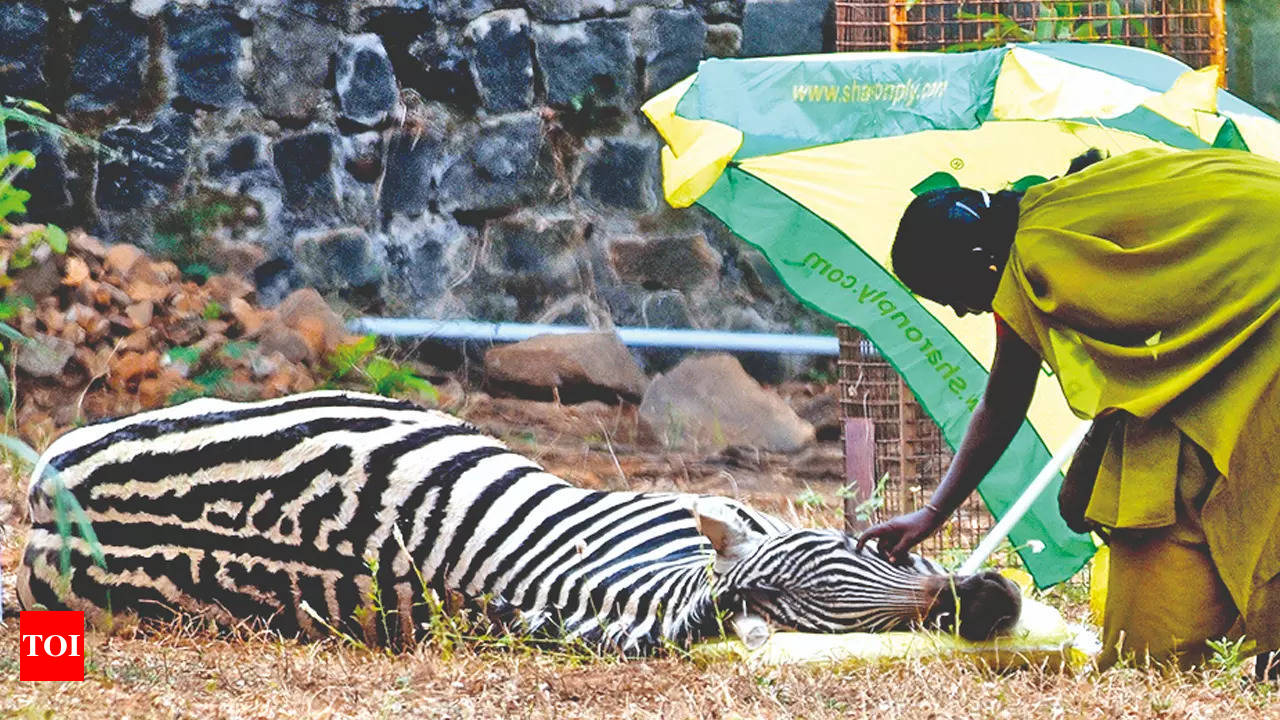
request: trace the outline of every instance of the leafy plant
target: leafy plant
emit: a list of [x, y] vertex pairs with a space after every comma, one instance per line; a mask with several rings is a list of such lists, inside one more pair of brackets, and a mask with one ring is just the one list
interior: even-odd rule
[[185, 276], [203, 282], [224, 268], [210, 256], [210, 249], [216, 246], [215, 235], [220, 229], [249, 223], [248, 218], [257, 214], [256, 202], [246, 197], [229, 195], [210, 191], [202, 191], [184, 200], [181, 205], [166, 213], [157, 220], [152, 246], [159, 255], [174, 262]]
[[1128, 21], [1130, 30], [1127, 36], [1141, 38], [1146, 49], [1162, 51], [1161, 45], [1152, 35], [1146, 23], [1125, 10], [1119, 0], [1108, 0], [1106, 18], [1082, 17], [1092, 3], [1077, 0], [1041, 2], [1031, 27], [1027, 27], [1015, 19], [1002, 13], [991, 13], [960, 11], [956, 13], [956, 19], [985, 22], [991, 25], [979, 40], [959, 43], [945, 47], [943, 51], [964, 51], [996, 47], [1012, 42], [1051, 41], [1077, 41], [1125, 43], [1126, 35], [1124, 23]]
[[[50, 114], [49, 109], [38, 102], [5, 97], [0, 104], [0, 233], [7, 234], [13, 230], [8, 218], [15, 214], [25, 214], [31, 194], [13, 183], [23, 172], [36, 167], [36, 157], [31, 151], [10, 151], [5, 130], [8, 122], [15, 122], [72, 142], [113, 153], [92, 139], [69, 130], [42, 116]], [[0, 288], [6, 288], [13, 284], [9, 272], [31, 266], [38, 248], [45, 244], [55, 253], [66, 254], [69, 238], [59, 226], [50, 224], [26, 233], [14, 247], [6, 248], [7, 255], [0, 259]], [[4, 369], [12, 359], [8, 346], [0, 339], [0, 399], [6, 414], [12, 410], [13, 394], [9, 371]], [[34, 305], [30, 298], [17, 297], [0, 300], [0, 320], [11, 319], [24, 306], [30, 307]], [[11, 345], [29, 342], [24, 336], [10, 325], [0, 322], [0, 335], [9, 340]]]
[[[203, 355], [199, 349], [193, 346], [171, 347], [166, 353], [166, 361], [171, 364], [180, 364], [186, 366], [188, 373], [195, 373], [190, 376], [191, 384], [179, 388], [171, 393], [166, 400], [167, 404], [173, 405], [202, 397], [213, 397], [224, 395], [235, 387], [230, 379], [231, 369], [216, 363], [214, 355]], [[252, 347], [255, 343], [241, 342], [227, 344], [218, 355], [234, 359], [244, 353], [247, 347]]]
[[341, 379], [355, 377], [372, 393], [396, 398], [408, 393], [416, 393], [435, 403], [440, 399], [436, 388], [427, 380], [415, 374], [412, 369], [376, 352], [376, 337], [369, 335], [339, 346], [325, 359], [329, 369], [329, 379], [325, 384], [331, 386]]
[[233, 360], [238, 360], [257, 347], [257, 343], [249, 341], [232, 341], [225, 344], [220, 351], [221, 355]]
[[106, 565], [101, 543], [98, 540], [86, 513], [65, 484], [58, 470], [47, 464], [40, 466], [39, 454], [30, 446], [19, 438], [8, 435], [0, 435], [0, 445], [7, 454], [32, 467], [41, 467], [41, 479], [45, 484], [46, 491], [53, 500], [54, 522], [61, 541], [59, 552], [59, 569], [64, 579], [70, 581], [71, 537], [76, 534], [85, 541], [90, 555], [96, 564], [105, 569]]
[[860, 522], [870, 522], [878, 510], [884, 507], [885, 501], [885, 490], [890, 477], [887, 472], [878, 479], [870, 497], [858, 504], [854, 509], [854, 515]]
[[811, 488], [807, 487], [799, 493], [796, 499], [796, 504], [802, 508], [809, 510], [815, 510], [825, 507], [826, 503], [822, 496]]
[[1210, 684], [1219, 689], [1226, 689], [1233, 686], [1238, 686], [1241, 681], [1241, 668], [1249, 658], [1248, 654], [1244, 652], [1246, 639], [1242, 636], [1233, 641], [1225, 637], [1217, 639], [1206, 640], [1206, 644], [1213, 654], [1208, 660], [1207, 667], [1213, 674]]

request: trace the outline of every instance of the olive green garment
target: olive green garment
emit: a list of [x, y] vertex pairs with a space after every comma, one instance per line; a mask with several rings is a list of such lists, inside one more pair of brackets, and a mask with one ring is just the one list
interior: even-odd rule
[[1211, 150], [1176, 153], [1143, 149], [1108, 160], [1080, 172], [1030, 189], [1021, 202], [1017, 235], [992, 306], [1015, 332], [1035, 348], [1055, 372], [1070, 406], [1081, 418], [1121, 409], [1130, 413], [1104, 458], [1087, 515], [1105, 525], [1122, 528], [1154, 528], [1173, 524], [1181, 434], [1206, 450], [1221, 476], [1203, 508], [1203, 525], [1214, 563], [1245, 620], [1246, 632], [1266, 648], [1280, 644], [1280, 453], [1280, 393], [1275, 382], [1280, 365], [1280, 163], [1241, 151]]

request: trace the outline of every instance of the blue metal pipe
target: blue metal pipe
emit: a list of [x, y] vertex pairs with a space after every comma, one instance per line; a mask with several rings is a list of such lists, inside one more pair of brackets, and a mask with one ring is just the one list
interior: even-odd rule
[[[720, 331], [716, 330], [616, 327], [615, 331], [624, 345], [636, 347], [675, 348], [701, 350], [837, 356], [839, 352], [838, 341], [832, 336]], [[515, 323], [498, 323], [461, 320], [441, 320], [406, 318], [361, 317], [348, 322], [348, 329], [353, 332], [395, 338], [431, 338], [449, 340], [475, 340], [495, 343], [520, 341], [537, 335], [601, 332], [588, 326]]]

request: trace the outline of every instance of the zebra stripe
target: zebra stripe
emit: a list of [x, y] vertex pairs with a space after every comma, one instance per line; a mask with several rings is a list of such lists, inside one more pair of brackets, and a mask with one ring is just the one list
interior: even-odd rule
[[[284, 632], [323, 635], [331, 625], [378, 643], [400, 644], [418, 634], [431, 608], [424, 598], [458, 596], [474, 607], [487, 607], [513, 631], [580, 639], [636, 654], [721, 632], [717, 608], [759, 615], [779, 626], [812, 631], [887, 630], [955, 616], [956, 583], [919, 557], [908, 567], [894, 566], [870, 552], [855, 552], [850, 538], [836, 531], [799, 529], [729, 499], [678, 493], [606, 492], [574, 487], [457, 418], [374, 396], [340, 392], [318, 392], [248, 405], [208, 399], [79, 428], [54, 441], [37, 466], [28, 494], [34, 521], [19, 576], [22, 605], [82, 609], [97, 617], [110, 608], [149, 617], [179, 611], [205, 614], [224, 624], [256, 618]], [[71, 537], [71, 578], [58, 578], [59, 539], [45, 466], [56, 470], [88, 515], [103, 547], [107, 568], [94, 567], [83, 539]], [[993, 627], [1017, 612], [996, 602]], [[376, 594], [389, 615], [378, 619], [370, 611]]]

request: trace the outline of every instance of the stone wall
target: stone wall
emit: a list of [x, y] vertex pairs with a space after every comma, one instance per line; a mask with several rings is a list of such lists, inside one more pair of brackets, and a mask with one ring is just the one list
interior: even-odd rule
[[[36, 150], [40, 166], [21, 181], [33, 192], [32, 218], [88, 227], [108, 241], [128, 241], [172, 256], [181, 266], [251, 271], [261, 301], [270, 305], [298, 286], [312, 285], [358, 312], [480, 320], [814, 332], [830, 324], [792, 299], [763, 259], [700, 209], [673, 211], [661, 199], [658, 140], [637, 109], [644, 100], [695, 70], [702, 57], [830, 50], [830, 0], [236, 0], [63, 3], [29, 1], [0, 3], [0, 93], [44, 101], [62, 121], [119, 151], [119, 158], [68, 146], [10, 127], [10, 145]], [[650, 371], [668, 368], [679, 355], [654, 351], [643, 355]], [[780, 372], [777, 362], [759, 358], [748, 367], [765, 379]]]

